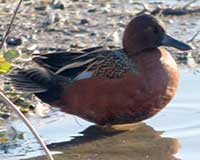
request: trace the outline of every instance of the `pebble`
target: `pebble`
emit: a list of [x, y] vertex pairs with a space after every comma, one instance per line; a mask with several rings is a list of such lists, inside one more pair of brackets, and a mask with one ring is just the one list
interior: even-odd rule
[[90, 22], [86, 19], [81, 19], [79, 24], [82, 25], [88, 24]]
[[34, 8], [36, 8], [34, 9], [38, 11], [42, 11], [46, 10], [47, 6], [45, 4], [41, 3], [36, 3]]
[[34, 44], [32, 45], [28, 47], [27, 46], [27, 50], [32, 51], [36, 49], [38, 47], [36, 46], [38, 45]]
[[89, 13], [93, 13], [97, 11], [97, 9], [95, 8], [91, 9], [88, 10]]
[[59, 0], [55, 1], [57, 0], [55, 0], [54, 3], [51, 4], [51, 7], [54, 9], [59, 9], [63, 10], [65, 8], [63, 3]]
[[3, 36], [4, 35], [0, 34], [0, 41], [2, 41], [3, 37]]
[[6, 43], [11, 46], [18, 46], [22, 44], [22, 42], [21, 38], [9, 37], [6, 39]]

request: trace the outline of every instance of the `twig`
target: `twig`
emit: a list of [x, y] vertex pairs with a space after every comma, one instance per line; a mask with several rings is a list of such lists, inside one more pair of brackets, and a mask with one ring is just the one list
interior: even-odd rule
[[136, 5], [141, 6], [143, 7], [143, 11], [149, 11], [148, 7], [147, 7], [146, 3], [134, 2], [133, 1], [132, 5]]
[[144, 14], [142, 13], [149, 12], [150, 13], [151, 12], [150, 9], [149, 10], [146, 3], [135, 2], [133, 3], [132, 4], [132, 5], [136, 5], [141, 6], [143, 7], [143, 11], [142, 9], [141, 11], [137, 13], [137, 15]]
[[[12, 108], [19, 116], [31, 131], [42, 147], [47, 155], [48, 159], [50, 160], [54, 160], [54, 159], [47, 147], [43, 141], [40, 137], [36, 130], [33, 127], [26, 117], [21, 112], [12, 102], [13, 101], [11, 101], [4, 95], [2, 91], [0, 91], [0, 99]], [[2, 40], [2, 42], [0, 46], [0, 50], [1, 50], [7, 37], [9, 34], [13, 25], [14, 21], [20, 6], [22, 2], [22, 0], [20, 0], [15, 10], [10, 23], [8, 29], [5, 34]]]
[[184, 6], [183, 9], [184, 9], [188, 8], [191, 4], [196, 2], [198, 0], [193, 0], [191, 1]]
[[1, 50], [7, 37], [10, 33], [12, 27], [16, 16], [20, 6], [23, 0], [20, 0], [15, 10], [10, 23], [8, 28], [2, 40], [2, 42], [0, 46], [0, 50]]
[[186, 42], [191, 42], [197, 37], [200, 32], [200, 29], [199, 31], [195, 33], [193, 37], [189, 40]]
[[113, 31], [109, 34], [107, 36], [103, 41], [99, 43], [100, 46], [104, 46], [107, 40], [117, 31], [117, 27], [115, 27]]
[[189, 14], [198, 13], [200, 12], [200, 8], [198, 7], [197, 7], [193, 9], [188, 9], [189, 6], [193, 3], [197, 2], [197, 0], [193, 0], [191, 1], [182, 7], [181, 8], [177, 7], [173, 8], [165, 7], [166, 8], [162, 7], [162, 9], [159, 5], [157, 6], [153, 9], [149, 9], [147, 5], [144, 3], [136, 2], [131, 4], [142, 6], [144, 8], [138, 13], [137, 14], [137, 15], [140, 14], [147, 12], [152, 14], [153, 15], [162, 14], [163, 16], [167, 16], [171, 15], [178, 16]]
[[0, 94], [0, 99], [13, 109], [23, 121], [31, 131], [34, 135], [35, 137], [41, 145], [43, 148], [48, 157], [49, 160], [54, 160], [54, 159], [47, 147], [43, 141], [40, 137], [36, 130], [33, 128], [31, 124], [28, 120], [23, 114], [17, 107], [16, 105], [11, 102], [13, 101], [10, 101], [1, 91]]

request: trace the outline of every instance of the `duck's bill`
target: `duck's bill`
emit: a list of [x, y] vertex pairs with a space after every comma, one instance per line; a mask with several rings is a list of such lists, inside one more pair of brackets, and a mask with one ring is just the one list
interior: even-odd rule
[[187, 50], [191, 50], [192, 48], [187, 44], [183, 42], [177, 40], [166, 34], [161, 43], [163, 46], [170, 46], [176, 48], [180, 50], [186, 51]]

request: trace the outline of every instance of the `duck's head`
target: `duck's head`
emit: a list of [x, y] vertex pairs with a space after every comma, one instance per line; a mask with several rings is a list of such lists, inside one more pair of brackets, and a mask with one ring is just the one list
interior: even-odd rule
[[144, 14], [136, 17], [132, 20], [130, 21], [125, 30], [123, 37], [123, 46], [126, 51], [130, 54], [138, 53], [145, 50], [150, 49], [156, 48], [160, 46], [170, 46], [176, 48], [180, 50], [190, 50], [191, 48], [190, 46], [182, 42], [177, 40], [166, 34], [166, 33], [163, 26], [154, 16], [148, 14]]

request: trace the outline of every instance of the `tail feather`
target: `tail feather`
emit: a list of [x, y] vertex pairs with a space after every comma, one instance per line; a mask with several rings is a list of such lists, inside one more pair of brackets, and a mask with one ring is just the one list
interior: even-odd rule
[[31, 69], [16, 69], [11, 72], [8, 76], [8, 79], [13, 85], [17, 90], [27, 92], [35, 93], [39, 93], [47, 91], [52, 82], [53, 76], [54, 75], [45, 69], [41, 68], [33, 68]]

